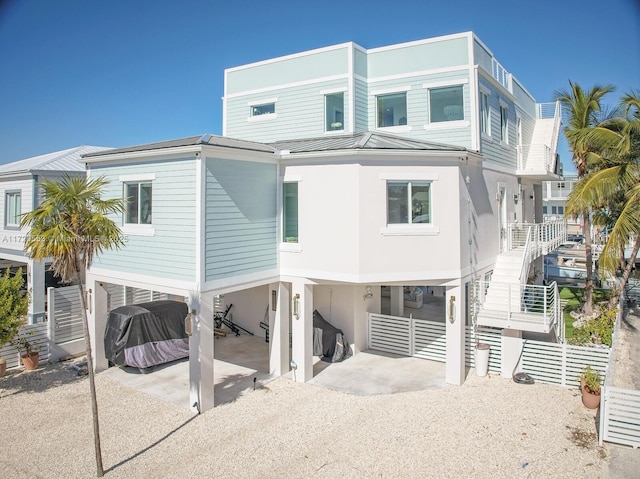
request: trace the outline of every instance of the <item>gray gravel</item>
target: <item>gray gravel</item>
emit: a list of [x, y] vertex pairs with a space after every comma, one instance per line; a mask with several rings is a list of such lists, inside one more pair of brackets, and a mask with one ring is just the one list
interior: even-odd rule
[[[354, 396], [280, 378], [231, 402], [199, 416], [98, 375], [97, 384], [104, 466], [107, 478], [191, 478], [196, 477], [237, 478], [334, 478], [340, 476], [355, 478], [429, 477], [436, 478], [550, 478], [603, 477], [607, 466], [606, 450], [597, 446], [595, 412], [583, 408], [578, 391], [544, 384], [520, 385], [499, 377], [477, 378], [472, 372], [464, 386], [380, 396]], [[9, 478], [95, 478], [95, 463], [87, 376], [80, 377], [65, 364], [46, 365], [35, 372], [13, 373], [0, 380], [0, 477]]]

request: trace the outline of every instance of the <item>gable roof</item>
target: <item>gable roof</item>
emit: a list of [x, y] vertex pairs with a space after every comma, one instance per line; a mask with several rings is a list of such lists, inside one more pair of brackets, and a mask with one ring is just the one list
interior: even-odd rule
[[330, 136], [307, 139], [299, 139], [279, 141], [271, 144], [280, 151], [287, 151], [291, 153], [316, 152], [339, 150], [382, 150], [386, 149], [401, 150], [430, 151], [467, 151], [466, 148], [443, 144], [422, 141], [385, 133], [367, 131], [348, 135]]
[[20, 173], [51, 172], [63, 172], [67, 171], [80, 172], [86, 171], [84, 165], [80, 160], [83, 155], [89, 153], [108, 150], [109, 148], [105, 147], [91, 146], [80, 146], [76, 147], [45, 154], [2, 165], [0, 165], [0, 176], [13, 175]]

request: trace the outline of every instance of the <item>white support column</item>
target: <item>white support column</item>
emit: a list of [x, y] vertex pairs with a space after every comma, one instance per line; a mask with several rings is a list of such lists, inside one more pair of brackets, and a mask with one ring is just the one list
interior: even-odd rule
[[214, 407], [214, 344], [215, 340], [213, 318], [213, 293], [202, 293], [200, 298], [193, 300], [189, 307], [191, 311], [195, 310], [195, 317], [192, 317], [192, 335], [189, 342], [189, 361], [190, 395], [189, 406], [193, 412], [204, 412]]
[[[270, 374], [280, 376], [289, 373], [289, 334], [291, 294], [290, 290], [287, 284], [283, 283], [274, 283], [269, 285], [269, 343], [270, 365]], [[274, 291], [275, 293], [276, 311], [273, 311]]]
[[393, 316], [403, 316], [404, 312], [404, 287], [400, 286], [390, 286], [390, 314]]
[[466, 308], [463, 287], [457, 286], [447, 288], [446, 295], [445, 313], [446, 335], [446, 382], [449, 384], [459, 385], [463, 384], [466, 372], [465, 369], [465, 314]]
[[501, 339], [501, 376], [504, 378], [512, 378], [513, 372], [520, 372], [520, 365], [516, 368], [522, 349], [522, 330], [503, 329]]
[[292, 312], [297, 311], [293, 305], [297, 301], [299, 305], [298, 308], [298, 317], [294, 314], [292, 320], [292, 359], [295, 363], [294, 377], [297, 382], [305, 382], [310, 380], [313, 376], [313, 286], [305, 283], [301, 281], [293, 282], [292, 292]]
[[28, 313], [28, 323], [33, 324], [44, 321], [45, 317], [45, 267], [43, 262], [31, 259], [28, 263], [27, 268], [27, 287], [30, 294], [30, 299]]
[[89, 324], [89, 329], [94, 365], [94, 370], [97, 372], [108, 368], [108, 361], [105, 355], [104, 340], [108, 312], [107, 307], [107, 292], [100, 282], [96, 281], [89, 275], [87, 275], [86, 282], [86, 287], [88, 304], [88, 308], [87, 312]]

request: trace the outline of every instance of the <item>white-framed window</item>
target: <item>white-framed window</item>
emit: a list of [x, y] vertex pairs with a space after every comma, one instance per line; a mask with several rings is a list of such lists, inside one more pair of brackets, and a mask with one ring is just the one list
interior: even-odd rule
[[543, 206], [542, 209], [543, 214], [547, 214], [548, 209], [547, 206]]
[[266, 103], [257, 105], [250, 105], [250, 116], [255, 117], [265, 115], [275, 114], [275, 102]]
[[489, 94], [485, 92], [481, 92], [480, 97], [480, 107], [481, 105], [480, 119], [481, 133], [491, 136], [491, 123], [490, 102], [490, 98]]
[[298, 181], [295, 182], [284, 182], [283, 187], [282, 210], [283, 210], [282, 227], [282, 243], [299, 243], [298, 220]]
[[502, 103], [500, 106], [501, 136], [501, 140], [503, 144], [509, 144], [509, 130], [508, 111], [508, 107]]
[[387, 225], [412, 224], [431, 224], [431, 182], [427, 181], [410, 181], [388, 180], [386, 185], [387, 193]]
[[344, 92], [335, 92], [337, 93], [325, 94], [325, 131], [340, 131], [344, 130]]
[[5, 191], [5, 227], [9, 229], [20, 228], [21, 212], [21, 190], [16, 190], [14, 191]]
[[125, 224], [131, 224], [148, 225], [152, 224], [152, 181], [131, 181], [124, 183], [125, 213]]
[[407, 125], [407, 108], [406, 91], [404, 92], [376, 95], [377, 115], [377, 128]]
[[459, 121], [464, 120], [463, 85], [453, 85], [451, 86], [436, 87], [429, 89], [429, 117], [431, 123], [438, 122]]

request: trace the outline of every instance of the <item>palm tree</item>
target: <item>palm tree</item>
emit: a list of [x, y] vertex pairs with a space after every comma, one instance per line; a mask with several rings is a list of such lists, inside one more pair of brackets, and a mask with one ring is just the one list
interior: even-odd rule
[[[577, 84], [569, 81], [570, 91], [562, 90], [556, 92], [556, 96], [563, 106], [568, 114], [568, 124], [563, 128], [569, 147], [573, 154], [573, 159], [579, 179], [583, 178], [590, 170], [590, 166], [594, 159], [593, 154], [593, 145], [583, 137], [584, 130], [595, 126], [598, 122], [598, 114], [601, 110], [601, 99], [615, 88], [609, 85], [602, 86], [596, 85], [589, 91], [585, 91]], [[583, 218], [583, 232], [585, 240], [586, 266], [586, 276], [583, 312], [588, 315], [592, 315], [593, 301], [593, 262], [590, 213], [589, 209], [571, 209], [571, 202], [565, 214]]]
[[102, 463], [97, 405], [92, 353], [85, 302], [85, 293], [82, 283], [82, 273], [90, 266], [95, 255], [112, 248], [118, 248], [123, 245], [120, 229], [107, 215], [122, 212], [124, 208], [122, 199], [101, 200], [101, 189], [108, 183], [103, 177], [95, 178], [65, 176], [60, 182], [45, 181], [41, 184], [43, 199], [39, 206], [32, 211], [23, 215], [20, 226], [30, 228], [30, 234], [25, 243], [25, 248], [32, 258], [40, 260], [51, 257], [53, 271], [65, 282], [75, 282], [79, 286], [82, 300], [83, 322], [91, 397], [97, 476], [102, 477], [104, 473]]
[[[576, 187], [569, 202], [569, 206], [574, 209], [588, 207], [607, 207], [607, 199], [621, 199], [617, 203], [619, 207], [610, 235], [601, 255], [600, 266], [604, 271], [614, 272], [620, 268], [622, 273], [618, 294], [624, 290], [640, 248], [640, 90], [624, 95], [621, 101], [621, 110], [624, 116], [607, 120], [593, 128], [584, 129], [580, 134], [581, 140], [598, 146], [599, 153], [608, 167], [585, 177]], [[624, 249], [630, 238], [634, 244], [630, 259], [625, 261]], [[615, 303], [617, 293], [611, 300]]]

